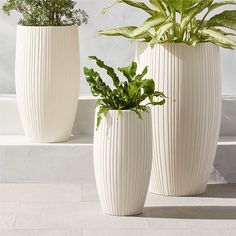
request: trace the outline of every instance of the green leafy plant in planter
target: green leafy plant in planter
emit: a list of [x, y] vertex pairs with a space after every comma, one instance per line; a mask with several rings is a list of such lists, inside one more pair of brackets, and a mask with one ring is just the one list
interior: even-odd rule
[[137, 62], [132, 62], [131, 66], [119, 68], [118, 67], [118, 71], [121, 72], [126, 79], [125, 81], [121, 81], [115, 71], [112, 67], [108, 66], [101, 60], [94, 56], [90, 56], [89, 58], [95, 61], [98, 66], [106, 70], [108, 76], [113, 80], [114, 89], [110, 88], [102, 79], [98, 72], [95, 71], [91, 68], [84, 67], [84, 72], [87, 81], [90, 86], [93, 96], [100, 97], [96, 105], [99, 109], [97, 117], [97, 128], [98, 128], [102, 119], [102, 115], [105, 115], [107, 111], [112, 110], [118, 110], [118, 115], [124, 110], [129, 110], [133, 111], [137, 114], [139, 118], [142, 118], [141, 112], [148, 112], [147, 106], [152, 105], [154, 106], [159, 105], [164, 105], [166, 98], [163, 92], [155, 91], [155, 84], [153, 79], [149, 79], [145, 78], [148, 71], [148, 67], [145, 67], [141, 74], [137, 74]]
[[19, 20], [18, 24], [26, 26], [61, 26], [80, 25], [83, 23], [87, 23], [88, 19], [87, 13], [83, 10], [79, 9], [75, 9], [76, 1], [70, 0], [9, 0], [4, 4], [3, 4], [2, 8], [5, 13], [9, 15], [14, 10], [20, 13], [23, 17]]
[[[234, 38], [235, 34], [225, 31], [224, 28], [236, 31], [236, 10], [226, 10], [219, 14], [216, 14], [211, 17], [209, 17], [213, 10], [225, 5], [236, 5], [236, 1], [224, 1], [204, 0], [150, 0], [148, 6], [145, 2], [133, 0], [117, 0], [112, 6], [116, 4], [125, 4], [145, 11], [150, 17], [140, 26], [130, 26], [117, 28], [109, 30], [100, 30], [98, 34], [109, 36], [121, 36], [135, 40], [140, 39], [150, 43], [151, 47], [158, 43], [183, 43], [194, 46], [198, 43], [210, 42], [223, 47], [231, 49], [236, 47], [236, 42]], [[102, 11], [105, 12], [111, 7], [108, 7]], [[202, 17], [198, 16], [203, 13]]]

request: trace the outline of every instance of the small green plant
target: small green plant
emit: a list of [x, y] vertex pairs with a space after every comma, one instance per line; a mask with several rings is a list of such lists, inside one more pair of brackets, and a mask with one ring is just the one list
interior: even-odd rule
[[80, 9], [75, 9], [76, 1], [68, 0], [8, 0], [3, 4], [2, 8], [5, 13], [9, 15], [14, 10], [21, 14], [22, 18], [19, 20], [18, 24], [26, 26], [61, 26], [80, 25], [83, 23], [87, 23], [88, 19], [88, 16], [86, 12]]
[[[236, 10], [226, 10], [219, 14], [216, 14], [209, 18], [209, 14], [214, 12], [212, 11], [224, 5], [236, 5], [236, 1], [224, 1], [204, 0], [150, 0], [148, 6], [144, 1], [128, 0], [117, 0], [112, 6], [103, 10], [104, 13], [115, 4], [125, 4], [145, 11], [150, 16], [140, 27], [132, 26], [122, 27], [109, 30], [103, 30], [99, 31], [99, 35], [114, 36], [121, 36], [135, 40], [140, 39], [150, 43], [151, 46], [163, 43], [183, 43], [194, 46], [198, 43], [206, 42], [210, 42], [223, 47], [231, 49], [236, 47], [236, 41], [231, 37], [236, 35], [232, 33], [226, 32], [223, 28], [229, 29], [235, 31], [236, 29]], [[199, 14], [203, 14], [203, 17], [200, 17]]]
[[114, 88], [113, 90], [104, 82], [98, 72], [95, 71], [91, 68], [84, 67], [84, 72], [87, 81], [90, 86], [93, 95], [100, 97], [96, 105], [99, 109], [97, 117], [97, 128], [98, 128], [102, 119], [102, 115], [105, 115], [107, 111], [112, 110], [118, 110], [118, 115], [124, 110], [129, 110], [133, 111], [137, 114], [139, 118], [142, 118], [141, 112], [148, 112], [147, 106], [152, 105], [164, 105], [166, 97], [163, 92], [155, 91], [155, 84], [153, 79], [149, 79], [145, 78], [148, 71], [148, 67], [145, 67], [141, 74], [137, 74], [137, 63], [133, 61], [130, 66], [126, 67], [118, 68], [118, 71], [121, 72], [126, 79], [125, 81], [121, 81], [117, 75], [112, 67], [108, 66], [101, 60], [94, 56], [90, 56], [89, 58], [95, 61], [98, 66], [106, 70], [108, 75], [112, 80]]

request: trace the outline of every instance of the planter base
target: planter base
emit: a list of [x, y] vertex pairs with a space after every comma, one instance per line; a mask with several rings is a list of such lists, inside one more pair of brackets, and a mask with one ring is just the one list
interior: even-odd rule
[[197, 190], [189, 191], [190, 190], [179, 192], [168, 193], [156, 191], [155, 189], [149, 189], [149, 192], [153, 194], [155, 194], [161, 196], [178, 197], [191, 196], [200, 195], [206, 192], [206, 188], [205, 186], [202, 188]]
[[37, 139], [29, 137], [26, 137], [28, 142], [33, 143], [61, 143], [66, 142], [70, 139], [71, 135], [66, 136], [61, 138], [53, 139], [43, 139], [41, 138]]
[[104, 211], [104, 213], [110, 216], [132, 216], [139, 215], [143, 213], [143, 209], [138, 210], [140, 211], [135, 211], [131, 212], [133, 211], [127, 212], [108, 212]]

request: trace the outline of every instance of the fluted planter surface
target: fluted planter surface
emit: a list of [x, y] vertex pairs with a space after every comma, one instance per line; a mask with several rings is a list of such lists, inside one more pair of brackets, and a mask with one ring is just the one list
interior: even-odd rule
[[174, 102], [169, 99], [163, 107], [155, 107], [152, 109], [153, 133], [153, 162], [150, 187], [149, 190], [154, 193], [162, 195], [173, 195], [175, 196], [199, 194], [205, 191], [209, 176], [211, 172], [216, 151], [219, 132], [221, 112], [221, 93], [220, 66], [219, 47], [209, 43], [203, 43], [193, 47], [182, 44], [170, 44], [156, 45], [152, 50], [147, 43], [138, 43], [136, 50], [136, 59], [140, 67], [149, 66], [149, 77], [154, 78], [158, 90], [163, 91], [169, 98], [177, 100]]
[[19, 110], [22, 123], [26, 136], [30, 141], [37, 142], [58, 142], [67, 140], [71, 134], [76, 112], [79, 93], [79, 86], [80, 78], [78, 26], [46, 27], [18, 26], [17, 28], [16, 61], [15, 69], [16, 81], [16, 91]]
[[143, 113], [143, 120], [139, 119], [135, 113], [131, 111], [124, 111], [117, 119], [117, 111], [109, 111], [103, 119], [99, 128], [95, 133], [94, 140], [94, 165], [97, 188], [101, 204], [104, 212], [110, 215], [135, 215], [142, 212], [147, 193], [151, 171], [152, 159], [152, 147], [151, 124], [151, 113]]

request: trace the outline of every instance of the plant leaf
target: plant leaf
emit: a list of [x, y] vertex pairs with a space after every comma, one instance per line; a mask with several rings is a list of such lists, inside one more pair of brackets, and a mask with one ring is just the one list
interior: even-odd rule
[[[106, 31], [99, 31], [99, 35], [116, 36], [121, 36], [129, 38], [132, 40], [138, 39], [142, 39], [146, 42], [149, 42], [152, 48], [155, 44], [166, 43], [184, 43], [188, 45], [195, 46], [199, 43], [204, 42], [211, 42], [216, 43], [225, 47], [233, 47], [231, 45], [220, 42], [221, 37], [217, 39], [205, 34], [198, 32], [202, 30], [209, 29], [217, 32], [217, 27], [224, 27], [229, 29], [236, 30], [236, 19], [235, 14], [236, 10], [226, 11], [214, 16], [208, 20], [208, 14], [215, 9], [225, 5], [236, 5], [236, 0], [221, 0], [217, 1], [211, 0], [140, 0], [117, 0], [118, 3], [124, 3], [137, 8], [143, 9], [151, 15], [140, 27], [133, 26], [123, 27]], [[225, 36], [234, 34], [233, 33], [219, 32]], [[150, 4], [150, 8], [147, 3], [148, 1]]]
[[143, 70], [141, 74], [137, 75], [135, 78], [136, 81], [141, 81], [146, 74], [147, 74], [148, 70], [148, 66], [146, 66]]
[[144, 79], [146, 80], [142, 80], [142, 85], [141, 85], [144, 91], [144, 94], [148, 95], [147, 96], [147, 97], [151, 95], [155, 92], [155, 84], [153, 80], [151, 79]]
[[[113, 29], [107, 30], [102, 30], [98, 31], [99, 36], [100, 35], [111, 36], [122, 36], [128, 38], [133, 38], [133, 32], [138, 28], [135, 26], [128, 26], [126, 27], [121, 27]], [[144, 38], [148, 41], [151, 37], [149, 33], [147, 32], [142, 33], [144, 34], [140, 34], [140, 35], [135, 37], [135, 39]]]
[[167, 21], [164, 23], [159, 27], [158, 26], [158, 30], [157, 30], [155, 35], [150, 42], [150, 46], [152, 47], [156, 44], [163, 43], [163, 40], [161, 40], [161, 37], [173, 27], [174, 23], [171, 21]]
[[209, 20], [206, 25], [207, 27], [216, 26], [225, 27], [231, 29], [236, 30], [236, 10], [232, 10], [230, 11], [225, 11], [221, 13], [214, 16], [210, 19]]
[[134, 108], [131, 108], [133, 109], [129, 109], [134, 112], [135, 112], [138, 118], [141, 119], [142, 119], [141, 113], [138, 109]]
[[[152, 104], [150, 105], [164, 105], [166, 101], [166, 97], [167, 98], [164, 94], [165, 93], [157, 91], [155, 92], [150, 96], [149, 95], [150, 103], [145, 106]], [[161, 100], [157, 101], [155, 101], [155, 98], [162, 98]]]
[[131, 82], [134, 78], [136, 74], [137, 68], [137, 64], [136, 62], [132, 62], [132, 64], [130, 66], [126, 67], [118, 68], [119, 71], [126, 77], [129, 82]]
[[105, 106], [101, 106], [97, 114], [97, 120], [96, 129], [97, 131], [99, 127], [102, 119], [103, 114], [105, 117], [106, 113], [110, 110], [110, 108]]
[[180, 27], [182, 30], [186, 29], [187, 25], [191, 22], [194, 17], [201, 12], [206, 8], [212, 4], [213, 0], [199, 0], [197, 5], [196, 5], [191, 8], [190, 8], [185, 11], [185, 16], [183, 18], [182, 22], [180, 23]]
[[165, 22], [161, 25], [159, 26], [155, 36], [156, 36], [157, 39], [160, 40], [164, 33], [165, 33], [170, 29], [173, 27], [174, 23], [171, 21], [167, 21]]
[[[96, 107], [100, 107], [97, 114], [97, 130], [101, 122], [102, 116], [109, 110], [117, 110], [119, 115], [123, 110], [133, 110], [141, 119], [141, 112], [146, 112], [148, 111], [146, 107], [148, 104], [155, 105], [164, 105], [163, 101], [154, 101], [153, 97], [160, 97], [164, 98], [164, 94], [155, 90], [155, 83], [153, 79], [143, 79], [148, 72], [147, 67], [144, 68], [141, 74], [137, 74], [137, 62], [132, 62], [131, 66], [119, 68], [119, 71], [121, 71], [127, 79], [127, 81], [120, 81], [118, 77], [119, 84], [112, 91], [101, 78], [99, 74], [95, 70], [84, 67], [84, 72], [87, 80], [90, 86], [91, 90], [95, 96], [99, 96], [99, 99], [96, 104]], [[89, 59], [95, 60], [98, 66], [107, 70], [107, 72], [112, 78], [116, 75], [113, 68], [108, 66], [101, 60], [94, 56]]]
[[108, 75], [112, 78], [113, 83], [115, 87], [119, 87], [120, 81], [113, 68], [106, 65], [103, 61], [99, 59], [95, 56], [89, 56], [89, 59], [94, 60], [95, 60], [97, 65], [102, 68], [106, 70]]
[[150, 28], [155, 27], [160, 25], [167, 19], [166, 16], [161, 13], [157, 13], [155, 16], [151, 17], [145, 21], [143, 25], [135, 29], [131, 34], [132, 38], [136, 38], [141, 35], [148, 31]]
[[229, 32], [225, 32], [225, 31], [215, 27], [210, 27], [212, 28], [208, 28], [213, 30], [219, 32], [226, 36], [228, 35], [229, 36], [234, 36], [235, 38], [236, 34]]
[[155, 9], [156, 10], [159, 12], [164, 13], [162, 14], [166, 15], [165, 7], [163, 6], [162, 1], [158, 0], [149, 0], [149, 1]]
[[194, 6], [198, 1], [199, 0], [170, 0], [169, 2], [172, 7], [177, 11], [180, 13], [181, 13], [187, 9]]
[[118, 0], [119, 3], [125, 3], [129, 5], [143, 10], [149, 14], [153, 16], [156, 14], [156, 11], [155, 11], [147, 6], [146, 4], [142, 2], [138, 2], [134, 0]]
[[212, 29], [204, 29], [199, 32], [204, 36], [206, 36], [210, 37], [210, 40], [207, 40], [216, 44], [225, 45], [225, 47], [229, 48], [234, 47], [236, 47], [236, 42], [231, 39], [230, 38], [226, 36], [222, 33], [216, 30]]
[[209, 11], [209, 12], [219, 7], [226, 5], [236, 5], [236, 2], [234, 1], [221, 1], [223, 2], [218, 2], [214, 3], [208, 7]]
[[83, 10], [75, 8], [76, 4], [75, 0], [47, 0], [49, 1], [43, 0], [5, 0], [5, 3], [1, 6], [4, 12], [9, 15], [13, 11], [18, 12], [21, 17], [18, 22], [19, 25], [28, 26], [61, 26], [80, 25], [83, 23], [87, 24], [88, 20], [88, 14]]
[[[170, 0], [162, 0], [162, 4], [164, 5], [168, 16], [173, 18], [174, 20], [176, 12], [176, 11], [174, 7], [172, 5]], [[159, 1], [160, 3], [160, 0]]]
[[197, 35], [192, 35], [190, 39], [187, 41], [186, 40], [186, 44], [190, 45], [191, 46], [195, 47], [197, 44], [198, 43], [201, 41], [199, 36]]

